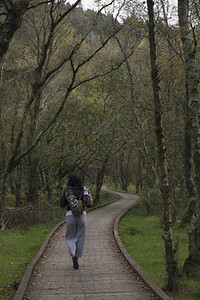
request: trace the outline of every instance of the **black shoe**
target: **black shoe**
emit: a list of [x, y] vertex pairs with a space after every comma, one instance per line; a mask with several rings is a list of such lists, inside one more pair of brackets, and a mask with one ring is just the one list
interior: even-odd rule
[[73, 267], [76, 271], [79, 267], [78, 260], [78, 257], [77, 256], [73, 256], [72, 258], [73, 262]]

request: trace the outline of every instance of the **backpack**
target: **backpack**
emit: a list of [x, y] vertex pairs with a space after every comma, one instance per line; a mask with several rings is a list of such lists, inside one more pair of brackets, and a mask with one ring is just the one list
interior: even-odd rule
[[84, 187], [84, 191], [83, 196], [84, 203], [87, 207], [91, 207], [93, 204], [93, 200], [90, 192], [88, 188]]
[[80, 200], [77, 200], [78, 204], [77, 202], [78, 205], [72, 209], [72, 212], [73, 216], [77, 217], [81, 215], [82, 213], [83, 215], [83, 204], [82, 200], [78, 199]]
[[83, 214], [83, 203], [81, 199], [82, 195], [82, 191], [79, 197], [79, 199], [78, 200], [74, 194], [72, 189], [69, 188], [65, 190], [65, 196], [70, 207], [73, 215], [76, 217], [81, 216], [79, 215]]

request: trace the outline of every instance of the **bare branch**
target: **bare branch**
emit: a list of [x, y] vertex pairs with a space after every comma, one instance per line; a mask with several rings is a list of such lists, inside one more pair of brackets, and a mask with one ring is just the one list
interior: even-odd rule
[[27, 10], [33, 9], [45, 4], [51, 3], [52, 1], [53, 0], [49, 0], [45, 1], [42, 1], [34, 5], [29, 6]]

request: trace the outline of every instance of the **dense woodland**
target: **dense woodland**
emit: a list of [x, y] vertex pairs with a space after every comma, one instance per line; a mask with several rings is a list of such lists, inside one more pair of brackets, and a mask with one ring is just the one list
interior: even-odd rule
[[[51, 206], [59, 206], [59, 199], [70, 172], [79, 172], [86, 181], [96, 186], [95, 202], [99, 202], [99, 194], [104, 178], [108, 178], [125, 191], [130, 183], [136, 185], [137, 191], [145, 190], [147, 211], [151, 214], [151, 203], [149, 199], [149, 190], [155, 188], [160, 195], [163, 230], [168, 277], [168, 288], [172, 291], [177, 288], [179, 273], [172, 232], [176, 209], [176, 193], [178, 189], [187, 200], [185, 210], [181, 222], [190, 224], [189, 245], [190, 254], [185, 264], [185, 270], [200, 264], [200, 158], [199, 71], [200, 5], [198, 0], [179, 0], [175, 7], [169, 8], [168, 0], [126, 1], [102, 6], [99, 1], [99, 11], [83, 10], [80, 0], [71, 5], [63, 0], [0, 0], [0, 7], [0, 137], [0, 216], [1, 230], [9, 223], [10, 211], [34, 207], [38, 211], [44, 199]], [[115, 4], [115, 15], [108, 8]]]

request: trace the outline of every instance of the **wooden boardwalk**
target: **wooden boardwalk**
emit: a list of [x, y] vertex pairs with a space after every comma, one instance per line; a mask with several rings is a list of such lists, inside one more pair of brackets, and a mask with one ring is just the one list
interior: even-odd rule
[[92, 211], [87, 214], [87, 229], [86, 240], [83, 257], [79, 261], [80, 266], [78, 270], [72, 269], [72, 261], [70, 256], [64, 239], [65, 233], [65, 224], [58, 229], [51, 239], [42, 257], [35, 268], [32, 275], [31, 280], [28, 286], [25, 299], [36, 300], [101, 300], [150, 300], [151, 296], [134, 279], [133, 273], [128, 269], [120, 259], [113, 244], [110, 232], [111, 226], [115, 218], [124, 210], [133, 206], [137, 200], [137, 196], [118, 193], [124, 197], [109, 205]]

